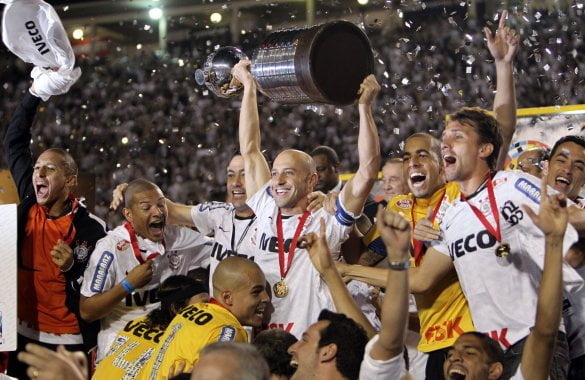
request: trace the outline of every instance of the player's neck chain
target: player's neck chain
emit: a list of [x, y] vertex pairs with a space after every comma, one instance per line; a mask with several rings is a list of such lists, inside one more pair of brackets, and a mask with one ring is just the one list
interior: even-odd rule
[[[468, 196], [465, 196], [466, 201], [471, 199], [477, 195], [486, 188], [488, 181], [491, 181], [492, 177], [492, 173], [490, 170], [486, 176], [484, 180], [476, 190]], [[464, 197], [462, 193], [462, 200], [463, 198]]]

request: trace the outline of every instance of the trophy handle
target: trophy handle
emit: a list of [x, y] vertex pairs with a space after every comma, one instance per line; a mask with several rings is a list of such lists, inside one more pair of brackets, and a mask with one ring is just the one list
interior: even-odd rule
[[242, 86], [235, 87], [230, 87], [230, 83], [232, 79], [231, 70], [241, 59], [249, 59], [239, 48], [228, 46], [218, 49], [207, 57], [206, 61], [201, 69], [197, 69], [195, 73], [195, 80], [200, 85], [204, 85], [215, 94], [220, 97], [229, 98], [237, 95], [242, 92]]

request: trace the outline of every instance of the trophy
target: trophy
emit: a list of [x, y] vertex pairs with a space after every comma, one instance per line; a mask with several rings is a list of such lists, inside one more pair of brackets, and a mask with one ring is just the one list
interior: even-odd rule
[[[358, 97], [357, 93], [361, 83], [366, 76], [373, 73], [374, 58], [370, 43], [364, 32], [354, 24], [346, 21], [335, 21], [307, 28], [278, 31], [269, 35], [260, 46], [253, 51], [251, 62], [251, 72], [257, 83], [259, 91], [274, 101], [281, 103], [322, 103], [343, 106], [353, 103]], [[230, 87], [232, 67], [242, 59], [249, 59], [240, 49], [233, 47], [222, 47], [209, 55], [202, 68], [196, 71], [195, 78], [199, 85], [204, 85], [218, 97], [232, 97], [241, 93], [241, 88]]]

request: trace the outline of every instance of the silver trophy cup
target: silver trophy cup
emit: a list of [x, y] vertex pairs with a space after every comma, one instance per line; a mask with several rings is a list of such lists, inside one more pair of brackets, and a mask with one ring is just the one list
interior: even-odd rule
[[[346, 21], [336, 21], [308, 28], [279, 31], [271, 34], [265, 40], [252, 54], [251, 72], [257, 83], [260, 92], [278, 103], [324, 103], [342, 106], [353, 103], [358, 97], [357, 93], [364, 78], [373, 72], [374, 59], [370, 43], [364, 32], [354, 24]], [[231, 80], [231, 68], [241, 59], [247, 59], [246, 55], [239, 49], [232, 47], [222, 47], [209, 56], [201, 69], [196, 71], [195, 77], [198, 84], [206, 86], [219, 97], [229, 97], [238, 95], [242, 89], [229, 87]]]

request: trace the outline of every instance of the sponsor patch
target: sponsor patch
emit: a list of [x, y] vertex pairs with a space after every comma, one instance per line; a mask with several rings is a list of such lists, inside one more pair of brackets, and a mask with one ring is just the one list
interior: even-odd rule
[[221, 331], [219, 339], [220, 342], [230, 342], [235, 340], [236, 333], [236, 329], [234, 327], [228, 326], [224, 326]]
[[130, 242], [126, 240], [121, 240], [123, 241], [118, 242], [116, 246], [116, 249], [119, 251], [123, 251], [127, 249], [130, 244]]
[[200, 204], [198, 212], [200, 212], [211, 211], [217, 209], [221, 209], [230, 210], [232, 206], [230, 204], [223, 202], [207, 202]]
[[493, 183], [494, 187], [497, 187], [502, 184], [506, 183], [508, 178], [506, 177], [502, 177], [504, 178], [498, 178], [493, 180]]
[[396, 206], [403, 209], [408, 209], [412, 208], [413, 204], [413, 201], [410, 199], [401, 199], [397, 201], [396, 202]]
[[114, 256], [110, 251], [106, 251], [102, 253], [102, 254], [98, 262], [97, 267], [94, 273], [91, 283], [90, 289], [94, 292], [102, 293], [105, 283], [109, 268], [113, 261]]
[[534, 184], [523, 178], [521, 178], [516, 181], [515, 186], [519, 191], [525, 195], [534, 202], [538, 204], [540, 203], [540, 188]]

